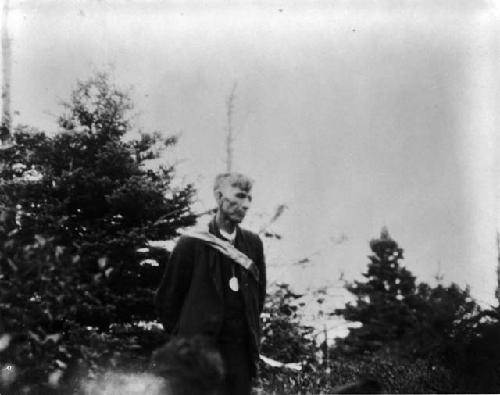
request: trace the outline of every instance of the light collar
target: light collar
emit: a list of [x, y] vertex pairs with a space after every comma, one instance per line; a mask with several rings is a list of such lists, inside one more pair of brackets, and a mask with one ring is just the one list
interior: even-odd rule
[[219, 229], [220, 234], [226, 239], [233, 243], [236, 237], [236, 227], [235, 229], [232, 233], [228, 233], [222, 229]]

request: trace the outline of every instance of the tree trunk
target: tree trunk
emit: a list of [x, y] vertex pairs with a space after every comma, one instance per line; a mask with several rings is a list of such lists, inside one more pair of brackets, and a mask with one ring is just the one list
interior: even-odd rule
[[226, 102], [227, 125], [226, 146], [226, 155], [227, 153], [226, 162], [226, 170], [228, 173], [232, 171], [233, 159], [233, 138], [234, 140], [233, 131], [232, 118], [234, 105], [235, 93], [237, 83], [235, 82], [232, 89], [230, 94]]
[[9, 0], [4, 0], [2, 15], [2, 114], [0, 136], [1, 144], [4, 145], [10, 141], [11, 121], [10, 96], [11, 63], [11, 54], [10, 41], [8, 33], [8, 23]]

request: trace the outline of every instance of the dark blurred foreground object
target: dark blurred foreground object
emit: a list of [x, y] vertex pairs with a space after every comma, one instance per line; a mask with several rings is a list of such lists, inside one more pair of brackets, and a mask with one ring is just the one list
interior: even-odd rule
[[372, 378], [366, 378], [356, 382], [343, 385], [339, 386], [333, 388], [332, 393], [337, 394], [381, 394], [383, 390], [381, 384], [376, 380]]
[[152, 358], [152, 369], [153, 373], [165, 379], [167, 386], [167, 395], [217, 395], [222, 394], [222, 386], [225, 375], [225, 371], [222, 358], [220, 354], [215, 348], [209, 340], [203, 337], [196, 336], [191, 338], [175, 338], [154, 352]]

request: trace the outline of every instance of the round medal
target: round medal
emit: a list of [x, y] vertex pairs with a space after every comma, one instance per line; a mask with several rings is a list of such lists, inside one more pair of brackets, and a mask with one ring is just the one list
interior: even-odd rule
[[229, 282], [229, 286], [232, 291], [237, 292], [239, 289], [239, 283], [237, 278], [233, 276], [233, 277], [230, 278]]

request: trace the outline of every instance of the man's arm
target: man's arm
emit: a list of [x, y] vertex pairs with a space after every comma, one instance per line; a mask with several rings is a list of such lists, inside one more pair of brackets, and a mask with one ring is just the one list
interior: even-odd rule
[[168, 336], [171, 336], [178, 322], [186, 294], [191, 280], [193, 265], [193, 252], [192, 239], [181, 237], [177, 243], [166, 265], [162, 280], [155, 296], [155, 303], [158, 315]]
[[259, 314], [262, 313], [264, 305], [266, 294], [266, 269], [265, 258], [262, 240], [258, 236], [258, 249], [259, 247], [258, 256], [258, 262], [256, 263], [259, 270]]

